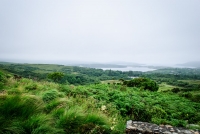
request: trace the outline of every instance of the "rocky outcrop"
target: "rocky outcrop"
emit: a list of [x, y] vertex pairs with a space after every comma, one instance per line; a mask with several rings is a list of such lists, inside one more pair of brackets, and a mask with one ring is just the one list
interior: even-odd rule
[[195, 130], [188, 130], [184, 128], [172, 127], [174, 126], [168, 125], [158, 125], [150, 123], [145, 122], [135, 121], [129, 120], [128, 122], [127, 120], [126, 133], [127, 134], [200, 134], [200, 132], [197, 130], [193, 131]]

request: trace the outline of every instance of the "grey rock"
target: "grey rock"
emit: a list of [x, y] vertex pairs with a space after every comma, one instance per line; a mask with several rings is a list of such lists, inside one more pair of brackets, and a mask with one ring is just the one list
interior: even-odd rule
[[185, 134], [192, 134], [192, 132], [188, 130], [184, 130], [180, 131], [183, 132]]
[[181, 132], [179, 129], [176, 129], [178, 133]]
[[126, 134], [140, 134], [138, 133], [145, 134], [199, 134], [199, 132], [197, 129], [196, 131], [190, 130], [185, 129], [187, 128], [174, 127], [170, 125], [158, 125], [146, 122], [142, 122], [132, 121], [128, 120], [130, 121], [127, 121], [127, 125]]
[[144, 130], [141, 128], [137, 128], [137, 130], [142, 131]]
[[152, 129], [155, 131], [159, 131], [159, 129], [155, 128], [156, 129]]
[[126, 124], [128, 125], [132, 125], [132, 120], [129, 120], [129, 122], [128, 120]]
[[137, 127], [139, 125], [136, 124], [134, 124], [132, 125]]
[[163, 132], [163, 134], [170, 134], [172, 133], [168, 131], [164, 131], [166, 132]]

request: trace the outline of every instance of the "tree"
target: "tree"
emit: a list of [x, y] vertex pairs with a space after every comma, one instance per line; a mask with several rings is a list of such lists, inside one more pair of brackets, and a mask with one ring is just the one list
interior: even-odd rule
[[138, 78], [135, 78], [129, 81], [124, 81], [124, 83], [123, 84], [128, 86], [129, 87], [136, 87], [144, 89], [144, 90], [157, 91], [159, 87], [157, 83], [154, 81], [150, 79], [146, 78], [140, 78], [142, 77]]
[[54, 72], [49, 74], [48, 73], [48, 78], [54, 81], [54, 82], [58, 82], [64, 77], [64, 73], [60, 72]]

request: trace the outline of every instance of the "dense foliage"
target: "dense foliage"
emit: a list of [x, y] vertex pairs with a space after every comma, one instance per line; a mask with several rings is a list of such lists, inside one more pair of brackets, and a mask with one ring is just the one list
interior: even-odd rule
[[[5, 64], [1, 66], [0, 75], [0, 133], [18, 133], [22, 134], [31, 133], [35, 134], [40, 133], [99, 133], [123, 133], [126, 121], [130, 119], [162, 124], [168, 124], [185, 127], [188, 124], [196, 124], [200, 125], [200, 80], [196, 79], [188, 79], [186, 74], [187, 69], [181, 69], [183, 75], [180, 73], [182, 79], [178, 79], [175, 74], [170, 74], [166, 72], [149, 72], [145, 73], [129, 71], [129, 72], [112, 71], [110, 70], [104, 71], [100, 69], [95, 69], [76, 67], [69, 67], [58, 65], [45, 65]], [[47, 79], [58, 72], [58, 78]], [[106, 80], [110, 81], [101, 85], [100, 80]], [[129, 75], [139, 77], [130, 80]], [[28, 78], [22, 78], [18, 76], [20, 75]], [[11, 70], [11, 72], [5, 72]]]
[[36, 80], [47, 80], [49, 74], [56, 72], [61, 72], [65, 74], [65, 76], [57, 82], [62, 83], [67, 83], [77, 85], [82, 85], [94, 83], [100, 83], [100, 81], [105, 80], [117, 80], [122, 78], [127, 80], [131, 78], [130, 77], [134, 76], [138, 76], [142, 74], [142, 72], [134, 71], [136, 72], [132, 71], [124, 72], [120, 71], [106, 70], [90, 68], [85, 67], [69, 66], [60, 65], [46, 64], [26, 64], [0, 63], [0, 68], [1, 68], [10, 72], [21, 76], [26, 78], [30, 78]]
[[61, 72], [54, 72], [49, 74], [48, 73], [48, 78], [54, 81], [55, 82], [59, 82], [64, 76], [65, 75]]

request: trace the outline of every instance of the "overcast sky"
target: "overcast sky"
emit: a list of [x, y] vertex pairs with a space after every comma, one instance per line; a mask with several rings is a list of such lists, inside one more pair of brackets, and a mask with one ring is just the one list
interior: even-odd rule
[[150, 64], [172, 64], [181, 63], [189, 61], [200, 61], [200, 0], [0, 0], [0, 60], [14, 61], [15, 60], [38, 61], [48, 60], [49, 61], [79, 61], [108, 62], [119, 61], [139, 63]]

